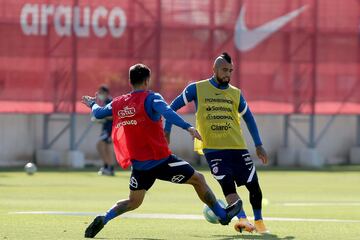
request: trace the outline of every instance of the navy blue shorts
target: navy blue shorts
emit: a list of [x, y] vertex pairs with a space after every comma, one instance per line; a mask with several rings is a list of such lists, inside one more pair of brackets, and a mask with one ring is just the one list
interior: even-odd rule
[[235, 191], [234, 182], [238, 186], [242, 186], [254, 181], [258, 180], [256, 172], [255, 167], [248, 151], [246, 150], [220, 150], [215, 152], [206, 153], [205, 156], [212, 173], [214, 177], [220, 184], [223, 190], [223, 192], [229, 194], [229, 193], [229, 187], [233, 188], [230, 191]]
[[187, 162], [181, 159], [174, 155], [170, 155], [168, 159], [159, 165], [149, 170], [140, 170], [132, 169], [132, 173], [130, 179], [130, 190], [149, 190], [157, 179], [174, 183], [184, 183], [188, 181], [193, 175], [195, 171], [191, 165]]

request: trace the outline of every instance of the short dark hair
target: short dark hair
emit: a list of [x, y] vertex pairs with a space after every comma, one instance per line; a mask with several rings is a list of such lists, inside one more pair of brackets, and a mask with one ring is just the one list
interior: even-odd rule
[[106, 85], [104, 84], [100, 86], [98, 90], [99, 91], [105, 92], [106, 93], [110, 93], [109, 87]]
[[136, 64], [130, 67], [129, 72], [129, 76], [130, 82], [133, 86], [136, 85], [141, 85], [144, 81], [150, 77], [151, 72], [150, 68], [145, 65], [146, 64], [142, 64], [138, 63], [140, 64]]
[[232, 63], [232, 61], [231, 57], [227, 52], [224, 52], [219, 56], [224, 59], [229, 63]]

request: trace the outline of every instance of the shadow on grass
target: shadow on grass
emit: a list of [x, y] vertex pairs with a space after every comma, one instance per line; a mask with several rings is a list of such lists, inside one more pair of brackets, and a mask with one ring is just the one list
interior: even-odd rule
[[239, 234], [237, 235], [230, 236], [226, 235], [212, 235], [213, 238], [220, 240], [224, 240], [241, 239], [251, 239], [255, 240], [259, 239], [270, 240], [291, 240], [296, 238], [293, 236], [280, 237], [274, 234], [253, 235], [243, 235]]
[[128, 239], [141, 240], [164, 240], [166, 239], [158, 238], [130, 238]]
[[[158, 238], [128, 238], [126, 239], [139, 240], [164, 240], [166, 239]], [[98, 237], [93, 238], [96, 239], [109, 239], [107, 240], [114, 239], [124, 239], [120, 237], [118, 238], [110, 238]]]

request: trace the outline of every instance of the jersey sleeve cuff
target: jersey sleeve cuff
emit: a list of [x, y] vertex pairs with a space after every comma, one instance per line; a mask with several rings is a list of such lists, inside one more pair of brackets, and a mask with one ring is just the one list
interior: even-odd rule
[[187, 130], [188, 129], [191, 127], [192, 127], [192, 125], [188, 123], [184, 123], [186, 124], [183, 126], [183, 129]]

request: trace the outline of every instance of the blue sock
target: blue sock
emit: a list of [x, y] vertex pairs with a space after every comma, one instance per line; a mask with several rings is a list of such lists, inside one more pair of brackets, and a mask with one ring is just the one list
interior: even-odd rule
[[224, 208], [223, 209], [217, 201], [214, 205], [215, 206], [210, 207], [210, 208], [214, 213], [215, 215], [221, 219], [225, 219], [226, 217], [226, 212]]
[[243, 218], [247, 218], [245, 211], [242, 209], [238, 214], [238, 216], [237, 214], [238, 219]]
[[105, 224], [112, 219], [118, 216], [118, 215], [113, 207], [112, 209], [111, 209], [106, 213], [105, 218]]
[[262, 210], [260, 209], [253, 209], [254, 216], [254, 220], [262, 220], [263, 219], [262, 216]]

